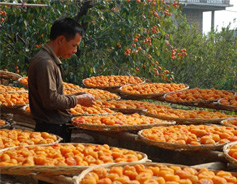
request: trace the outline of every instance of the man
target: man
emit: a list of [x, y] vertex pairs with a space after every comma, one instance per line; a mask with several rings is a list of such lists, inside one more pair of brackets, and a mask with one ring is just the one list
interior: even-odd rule
[[63, 138], [64, 142], [71, 142], [71, 130], [67, 127], [66, 123], [70, 122], [71, 116], [67, 110], [77, 105], [75, 104], [80, 104], [84, 106], [92, 106], [94, 102], [94, 97], [90, 94], [84, 93], [80, 93], [72, 95], [64, 95], [63, 92], [62, 69], [61, 67], [62, 63], [59, 58], [67, 59], [77, 52], [77, 48], [80, 43], [82, 37], [83, 31], [78, 23], [74, 20], [70, 18], [63, 18], [55, 21], [51, 28], [50, 37], [50, 41], [46, 43], [36, 56], [31, 61], [28, 74], [29, 92], [29, 101], [31, 112], [36, 123], [35, 131], [43, 132], [43, 131], [58, 135]]

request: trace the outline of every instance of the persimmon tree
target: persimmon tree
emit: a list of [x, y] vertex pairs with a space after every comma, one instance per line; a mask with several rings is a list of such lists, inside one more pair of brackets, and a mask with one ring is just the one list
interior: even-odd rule
[[20, 73], [26, 75], [30, 59], [34, 56], [44, 43], [48, 41], [48, 36], [51, 25], [56, 18], [65, 16], [74, 17], [84, 28], [86, 32], [76, 55], [66, 61], [63, 61], [64, 73], [65, 80], [71, 82], [80, 84], [83, 78], [98, 75], [110, 75], [114, 74], [129, 75], [135, 75], [146, 78], [151, 81], [155, 82], [162, 81], [172, 81], [174, 77], [173, 72], [167, 69], [161, 64], [178, 58], [183, 59], [187, 54], [185, 49], [172, 44], [172, 31], [175, 27], [173, 20], [180, 14], [180, 5], [176, 0], [168, 4], [163, 0], [93, 0], [89, 1], [83, 0], [79, 1], [73, 0], [51, 1], [47, 0], [43, 1], [35, 0], [31, 1], [35, 3], [46, 3], [49, 7], [0, 7], [2, 11], [6, 12], [6, 18], [1, 23], [0, 44], [1, 68], [5, 68], [11, 71]]
[[162, 63], [164, 67], [165, 67], [172, 71], [175, 71], [175, 80], [180, 83], [184, 83], [189, 84], [190, 88], [196, 88], [194, 87], [205, 88], [213, 88], [218, 89], [231, 90], [236, 91], [237, 87], [237, 81], [236, 74], [237, 68], [236, 61], [237, 55], [236, 48], [237, 42], [237, 38], [234, 34], [234, 30], [231, 30], [229, 25], [220, 31], [214, 30], [210, 32], [206, 35], [200, 33], [195, 25], [190, 26], [185, 19], [174, 31], [173, 36], [173, 43], [187, 49], [188, 56], [184, 58], [177, 57], [174, 61]]
[[[49, 32], [51, 25], [55, 19], [61, 16], [70, 16], [69, 12], [77, 12], [77, 6], [73, 3], [60, 3], [60, 1], [50, 3], [50, 1], [42, 1], [41, 3], [45, 3], [48, 4], [48, 7], [28, 7], [22, 6], [18, 7], [14, 6], [0, 6], [0, 11], [5, 13], [0, 15], [3, 19], [0, 23], [0, 53], [1, 69], [6, 69], [10, 71], [19, 73], [26, 76], [30, 60], [39, 50], [40, 48], [48, 39]], [[37, 0], [29, 1], [29, 3], [39, 3], [41, 2]]]
[[[79, 20], [89, 22], [86, 32], [86, 35], [81, 50], [79, 59], [75, 68], [81, 67], [81, 71], [86, 71], [81, 73], [83, 78], [94, 75], [108, 75], [113, 74], [136, 75], [150, 79], [152, 81], [171, 81], [173, 77], [172, 73], [161, 66], [159, 63], [174, 59], [178, 53], [185, 57], [186, 52], [182, 51], [174, 46], [170, 47], [171, 38], [170, 32], [175, 26], [173, 22], [175, 16], [179, 14], [179, 4], [175, 1], [171, 4], [166, 4], [164, 0], [146, 0], [142, 1], [138, 0], [128, 0], [114, 1], [94, 1], [93, 7], [89, 9], [88, 13]], [[164, 50], [174, 50], [176, 51], [169, 54]]]

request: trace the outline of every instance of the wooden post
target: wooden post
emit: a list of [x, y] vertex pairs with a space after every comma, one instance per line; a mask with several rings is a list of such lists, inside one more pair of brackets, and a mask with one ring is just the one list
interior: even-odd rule
[[45, 4], [34, 4], [20, 3], [12, 3], [0, 2], [0, 7], [1, 5], [4, 6], [16, 6], [31, 7], [46, 7], [49, 5]]
[[215, 21], [215, 12], [216, 11], [212, 10], [211, 17], [211, 31], [213, 32], [214, 31]]

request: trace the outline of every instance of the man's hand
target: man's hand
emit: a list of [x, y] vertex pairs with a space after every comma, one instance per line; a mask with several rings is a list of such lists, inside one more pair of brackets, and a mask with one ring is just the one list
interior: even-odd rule
[[95, 100], [94, 96], [88, 93], [83, 93], [85, 94], [76, 95], [77, 100], [77, 104], [79, 104], [83, 106], [89, 107], [93, 105], [95, 101]]

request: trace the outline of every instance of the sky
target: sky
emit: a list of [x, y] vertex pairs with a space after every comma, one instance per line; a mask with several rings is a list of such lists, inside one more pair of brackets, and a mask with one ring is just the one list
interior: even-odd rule
[[[215, 19], [214, 24], [215, 22], [215, 28], [217, 28], [219, 32], [220, 31], [222, 27], [227, 27], [231, 22], [231, 29], [237, 28], [237, 0], [230, 0], [230, 4], [234, 6], [226, 8], [226, 10], [215, 11]], [[211, 29], [211, 12], [204, 12], [203, 15], [203, 32], [204, 34], [208, 33]], [[236, 19], [235, 21], [233, 20]]]

